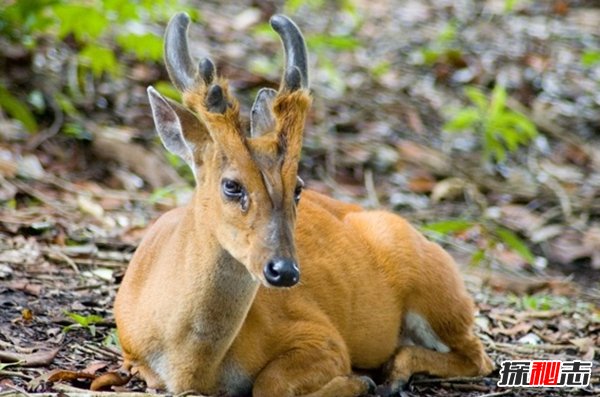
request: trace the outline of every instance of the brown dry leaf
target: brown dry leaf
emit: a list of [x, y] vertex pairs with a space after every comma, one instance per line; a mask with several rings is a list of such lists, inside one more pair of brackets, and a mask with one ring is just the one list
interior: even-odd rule
[[437, 183], [433, 189], [431, 196], [432, 202], [436, 203], [444, 199], [452, 200], [464, 194], [465, 189], [467, 186], [467, 182], [461, 178], [454, 177], [450, 178], [447, 178]]
[[94, 132], [94, 139], [92, 143], [92, 149], [95, 155], [102, 159], [115, 161], [125, 166], [142, 177], [153, 189], [173, 184], [183, 184], [183, 182], [174, 169], [167, 164], [164, 158], [138, 144], [131, 141], [132, 132], [125, 128], [101, 128], [97, 126], [93, 126]]
[[99, 376], [91, 383], [90, 390], [94, 391], [105, 390], [109, 390], [113, 386], [122, 386], [128, 383], [131, 378], [131, 375], [126, 376], [118, 372], [110, 372]]
[[584, 245], [583, 240], [583, 235], [579, 232], [572, 230], [567, 230], [549, 243], [549, 249], [548, 256], [551, 261], [554, 261], [564, 265], [571, 263], [577, 259], [584, 258], [591, 256], [593, 252], [591, 251], [589, 246]]
[[543, 224], [543, 219], [525, 206], [521, 205], [505, 205], [500, 207], [501, 215], [501, 220], [504, 225], [513, 230], [530, 234], [537, 229]]
[[517, 313], [516, 316], [519, 319], [548, 319], [558, 317], [563, 315], [563, 310], [542, 310], [540, 311], [528, 311]]
[[31, 380], [28, 384], [28, 389], [33, 391], [37, 391], [39, 390], [49, 383], [58, 382], [69, 382], [74, 381], [80, 379], [96, 379], [95, 375], [84, 372], [71, 371], [69, 370], [55, 369]]
[[94, 362], [87, 366], [87, 367], [82, 371], [90, 374], [94, 374], [99, 371], [107, 367], [110, 363], [106, 362], [98, 361], [100, 362]]
[[42, 289], [42, 285], [29, 283], [27, 280], [17, 280], [10, 283], [5, 287], [12, 290], [22, 291], [28, 294], [38, 297], [40, 296]]
[[34, 367], [35, 366], [45, 366], [51, 364], [58, 353], [59, 348], [50, 350], [40, 351], [31, 354], [27, 354], [17, 353], [5, 351], [0, 351], [0, 361], [7, 363], [19, 363], [20, 366]]
[[593, 269], [600, 269], [600, 227], [594, 226], [589, 229], [584, 233], [583, 240], [583, 246], [587, 248], [591, 253], [592, 260], [591, 265]]
[[579, 352], [583, 354], [582, 360], [593, 360], [595, 353], [595, 344], [594, 340], [590, 337], [571, 339], [568, 341], [579, 348]]
[[418, 165], [422, 166], [436, 174], [443, 175], [447, 175], [451, 169], [451, 161], [446, 155], [441, 152], [410, 141], [403, 140], [397, 146], [398, 150], [401, 156], [401, 160]]
[[79, 379], [95, 379], [95, 375], [88, 373], [80, 371], [74, 371], [57, 369], [52, 371], [48, 375], [47, 380], [51, 382], [65, 381], [68, 382], [73, 381]]
[[526, 333], [530, 331], [533, 326], [532, 324], [525, 322], [521, 322], [510, 328], [495, 328], [491, 330], [492, 334], [497, 335], [497, 334], [509, 336], [514, 336], [521, 333]]
[[408, 188], [413, 192], [418, 193], [426, 193], [431, 192], [436, 184], [435, 178], [428, 172], [424, 171], [420, 172], [415, 172], [415, 174], [409, 178]]

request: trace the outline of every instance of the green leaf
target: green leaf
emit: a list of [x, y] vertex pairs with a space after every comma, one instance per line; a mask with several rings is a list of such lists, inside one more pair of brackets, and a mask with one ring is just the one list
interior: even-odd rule
[[4, 85], [0, 84], [0, 108], [4, 109], [9, 116], [21, 122], [27, 131], [31, 133], [34, 133], [38, 131], [38, 125], [32, 113], [26, 105], [8, 91]]
[[507, 93], [504, 87], [498, 84], [497, 84], [492, 91], [492, 95], [490, 103], [489, 116], [491, 118], [496, 117], [504, 111], [507, 97]]
[[440, 57], [442, 52], [438, 49], [430, 48], [424, 48], [422, 49], [421, 50], [421, 55], [423, 59], [423, 63], [426, 65], [432, 65], [436, 63]]
[[437, 38], [437, 41], [441, 44], [446, 44], [453, 41], [456, 38], [457, 34], [457, 23], [455, 20], [451, 20], [453, 21], [448, 22], [444, 28], [440, 33]]
[[519, 0], [505, 0], [504, 9], [505, 12], [510, 12], [512, 11]]
[[449, 121], [445, 125], [444, 123], [443, 129], [447, 131], [454, 132], [461, 131], [474, 128], [481, 118], [480, 112], [476, 109], [471, 107], [472, 108], [467, 108], [460, 111]]
[[498, 227], [495, 231], [500, 240], [504, 243], [511, 249], [517, 253], [530, 264], [534, 262], [535, 258], [527, 246], [520, 237], [510, 230], [502, 227]]
[[317, 51], [324, 48], [328, 48], [336, 51], [340, 51], [351, 50], [356, 48], [360, 46], [360, 41], [354, 37], [350, 36], [334, 36], [323, 34], [317, 34], [306, 37], [306, 42], [308, 47], [312, 50]]
[[383, 60], [376, 63], [372, 66], [370, 70], [372, 75], [376, 78], [379, 78], [384, 75], [389, 71], [391, 66], [390, 62], [386, 60]]
[[477, 249], [472, 255], [470, 260], [470, 264], [474, 266], [478, 265], [485, 259], [486, 255], [486, 251], [483, 249]]
[[83, 65], [89, 67], [95, 76], [100, 77], [105, 72], [114, 75], [118, 74], [120, 71], [120, 67], [112, 50], [108, 48], [93, 44], [89, 44], [79, 53], [79, 57]]
[[591, 67], [599, 63], [600, 63], [600, 51], [590, 50], [588, 50], [583, 53], [581, 57], [581, 61], [584, 67]]
[[129, 33], [131, 34], [126, 34], [118, 35], [116, 38], [117, 43], [126, 51], [135, 55], [138, 59], [143, 60], [157, 61], [161, 59], [163, 54], [163, 39], [157, 35], [151, 33], [137, 34]]
[[466, 95], [470, 100], [479, 110], [483, 112], [488, 110], [488, 100], [485, 94], [480, 90], [474, 87], [466, 87], [464, 91]]
[[158, 81], [154, 86], [155, 89], [161, 94], [176, 101], [180, 102], [181, 100], [181, 93], [174, 88], [171, 84], [165, 81]]
[[455, 219], [453, 220], [449, 220], [431, 223], [426, 224], [422, 226], [422, 229], [435, 232], [440, 234], [445, 235], [452, 233], [462, 232], [474, 226], [474, 222], [466, 220], [460, 219]]
[[525, 143], [538, 135], [538, 131], [534, 123], [525, 116], [519, 113], [510, 111], [505, 114], [504, 117], [506, 120], [507, 124], [511, 125], [515, 129], [521, 133], [524, 138], [523, 142]]
[[76, 40], [80, 42], [85, 42], [97, 39], [105, 32], [109, 25], [109, 20], [104, 14], [93, 5], [71, 4], [58, 4], [51, 8], [60, 22], [58, 23], [59, 30], [58, 34], [59, 38], [63, 38], [69, 34], [73, 34]]
[[77, 324], [83, 327], [89, 327], [104, 320], [101, 316], [95, 315], [81, 315], [76, 313], [70, 312], [65, 312], [65, 316], [66, 315], [70, 318]]

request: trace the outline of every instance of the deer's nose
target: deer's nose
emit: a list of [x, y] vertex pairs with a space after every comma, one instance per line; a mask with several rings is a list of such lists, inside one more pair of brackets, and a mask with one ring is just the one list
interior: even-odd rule
[[300, 272], [296, 263], [292, 258], [274, 258], [265, 265], [263, 272], [268, 283], [276, 287], [290, 287], [298, 283], [300, 276]]

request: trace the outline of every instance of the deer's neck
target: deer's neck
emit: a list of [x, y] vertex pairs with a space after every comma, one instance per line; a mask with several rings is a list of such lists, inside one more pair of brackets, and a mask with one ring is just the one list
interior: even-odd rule
[[189, 285], [184, 291], [191, 291], [189, 296], [184, 297], [184, 307], [191, 322], [189, 326], [197, 353], [204, 358], [202, 367], [197, 370], [208, 383], [218, 382], [219, 369], [243, 324], [254, 299], [260, 283], [253, 279], [246, 268], [221, 247], [201, 213], [195, 213], [194, 230], [187, 238], [190, 254], [186, 256], [186, 273], [190, 278], [182, 281]]

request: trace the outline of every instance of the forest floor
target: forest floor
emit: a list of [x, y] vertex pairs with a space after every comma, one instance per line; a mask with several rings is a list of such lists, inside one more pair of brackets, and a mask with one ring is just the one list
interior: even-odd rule
[[[596, 1], [523, 1], [507, 12], [506, 1], [353, 1], [354, 8], [318, 10], [302, 7], [290, 14], [305, 33], [311, 49], [311, 83], [315, 103], [308, 122], [300, 172], [308, 187], [369, 208], [387, 208], [407, 218], [431, 238], [441, 243], [460, 263], [466, 284], [477, 304], [476, 329], [497, 367], [505, 360], [592, 360], [591, 385], [583, 388], [498, 388], [499, 372], [480, 378], [435, 379], [417, 376], [402, 396], [600, 396], [600, 62], [583, 61], [584, 52], [600, 49], [600, 7]], [[126, 79], [94, 82], [77, 107], [83, 115], [76, 134], [68, 134], [61, 110], [44, 117], [44, 130], [32, 136], [0, 112], [0, 395], [87, 394], [94, 378], [117, 371], [121, 357], [112, 309], [115, 294], [134, 250], [148, 227], [162, 213], [188, 200], [191, 192], [190, 173], [165, 154], [156, 139], [145, 93], [147, 84], [164, 85], [167, 78], [163, 65], [128, 61]], [[252, 6], [223, 2], [201, 2], [202, 21], [190, 30], [194, 56], [210, 54], [221, 74], [229, 78], [247, 113], [257, 88], [278, 85], [281, 62], [279, 42], [261, 26], [277, 8], [269, 1], [254, 1]], [[534, 141], [497, 164], [483, 157], [479, 135], [442, 132], [445, 121], [469, 104], [463, 87], [477, 86], [486, 94], [498, 83], [508, 90], [507, 107], [526, 115], [540, 131]], [[18, 90], [38, 84], [52, 97], [54, 75], [30, 77], [32, 59], [16, 44], [1, 51], [3, 72]], [[136, 380], [95, 394], [110, 396], [146, 391], [143, 381]], [[36, 60], [38, 68], [53, 60], [47, 53]]]

